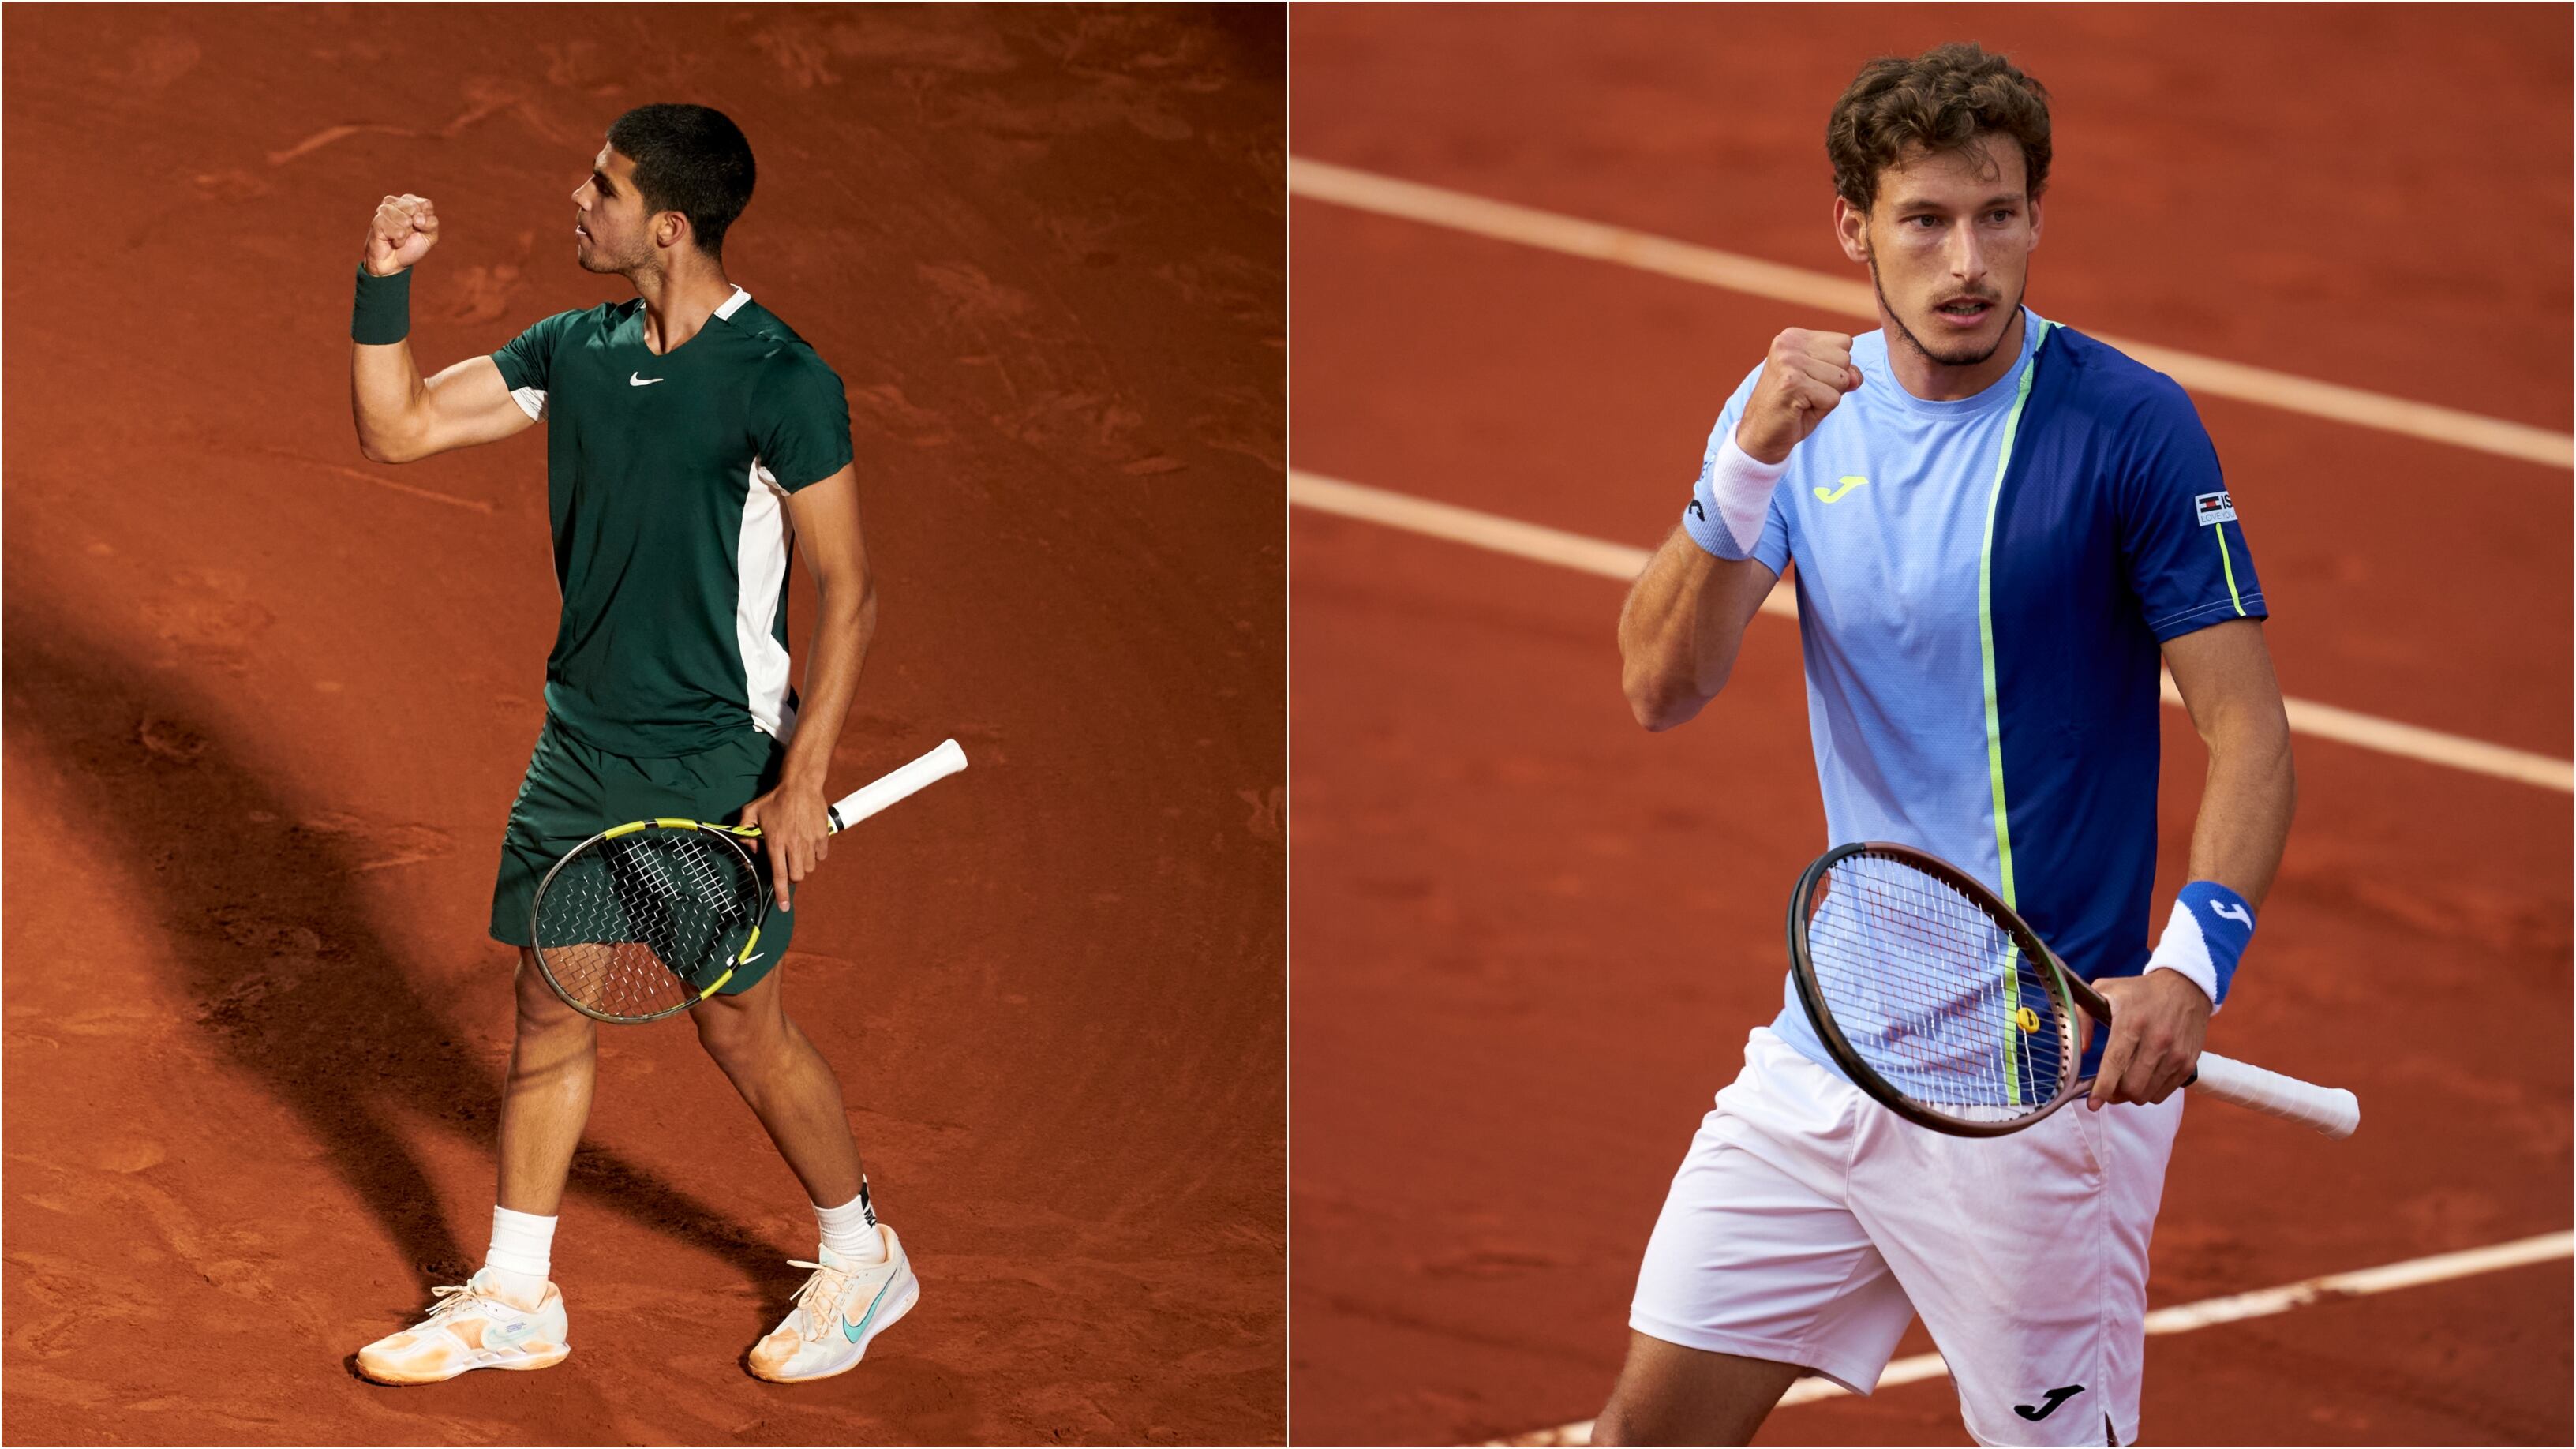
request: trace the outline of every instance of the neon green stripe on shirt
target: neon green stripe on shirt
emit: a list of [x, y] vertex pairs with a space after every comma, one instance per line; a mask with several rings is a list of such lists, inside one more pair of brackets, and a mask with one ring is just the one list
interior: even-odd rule
[[[1994, 533], [2002, 489], [2009, 467], [2020, 418], [2030, 396], [2039, 357], [2051, 325], [2042, 321], [2030, 362], [2023, 368], [2013, 407], [2006, 420], [1985, 523], [1979, 563], [1978, 619], [1983, 698], [1995, 834], [1998, 852], [2000, 893], [2006, 904], [2017, 909], [2002, 755], [1991, 594]], [[2005, 1055], [2008, 1101], [2017, 1107], [2023, 1102], [2018, 1035], [2017, 950], [2007, 949], [2003, 963]]]

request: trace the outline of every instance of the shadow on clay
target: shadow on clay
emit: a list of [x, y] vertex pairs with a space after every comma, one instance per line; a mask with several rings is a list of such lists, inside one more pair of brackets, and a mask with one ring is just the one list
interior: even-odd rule
[[[5, 682], [17, 729], [49, 750], [82, 781], [92, 841], [128, 851], [129, 876], [144, 887], [133, 900], [170, 948], [160, 963], [194, 1003], [187, 1022], [291, 1109], [414, 1266], [423, 1286], [462, 1281], [480, 1261], [437, 1208], [438, 1191], [406, 1139], [402, 1114], [422, 1113], [491, 1152], [496, 1140], [499, 1074], [467, 1053], [462, 1031], [417, 994], [406, 977], [402, 950], [350, 907], [355, 841], [296, 823], [297, 807], [239, 759], [186, 683], [89, 638], [63, 615], [12, 600], [6, 612]], [[615, 1153], [586, 1144], [577, 1153], [567, 1190], [730, 1263], [764, 1291], [763, 1328], [784, 1314], [792, 1297], [774, 1248], [705, 1203]]]

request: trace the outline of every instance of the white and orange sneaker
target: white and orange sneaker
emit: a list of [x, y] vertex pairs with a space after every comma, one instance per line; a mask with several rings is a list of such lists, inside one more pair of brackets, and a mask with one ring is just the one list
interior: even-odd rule
[[533, 1311], [520, 1308], [488, 1288], [480, 1271], [466, 1285], [435, 1288], [439, 1301], [423, 1322], [364, 1347], [357, 1356], [357, 1368], [367, 1379], [390, 1385], [419, 1385], [447, 1380], [474, 1369], [534, 1370], [561, 1363], [569, 1354], [567, 1313], [557, 1286], [548, 1282], [541, 1305]]
[[791, 1260], [792, 1265], [813, 1270], [785, 1321], [751, 1350], [748, 1363], [754, 1376], [773, 1382], [799, 1382], [838, 1375], [858, 1365], [872, 1339], [905, 1315], [917, 1303], [921, 1289], [899, 1240], [890, 1228], [878, 1224], [886, 1259], [873, 1265], [850, 1265], [826, 1247], [819, 1252], [820, 1262]]

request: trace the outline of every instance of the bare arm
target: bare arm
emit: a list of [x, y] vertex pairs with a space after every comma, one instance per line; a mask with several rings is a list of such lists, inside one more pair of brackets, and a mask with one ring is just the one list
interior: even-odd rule
[[796, 730], [777, 787], [744, 809], [742, 824], [760, 826], [770, 857], [779, 908], [789, 908], [789, 884], [801, 880], [829, 854], [826, 779], [832, 754], [852, 702], [875, 625], [875, 594], [859, 523], [853, 465], [788, 496], [787, 509], [817, 585], [819, 608], [809, 653]]
[[2259, 620], [2238, 618], [2178, 637], [2165, 646], [2165, 657], [2187, 708], [2210, 756], [2190, 849], [2189, 878], [2224, 884], [2259, 909], [2282, 859], [2297, 797], [2287, 717]]
[[464, 447], [501, 440], [525, 430], [535, 421], [513, 398], [497, 364], [490, 356], [478, 356], [453, 364], [425, 382], [418, 374], [406, 342], [382, 346], [353, 345], [353, 403], [361, 452], [369, 461], [403, 463]]
[[1637, 721], [1651, 732], [1665, 730], [1690, 720], [1723, 689], [1738, 653], [1743, 634], [1779, 576], [1753, 558], [1728, 562], [1706, 552], [1677, 525], [1631, 587], [1619, 620], [1623, 689]]
[[[2258, 911], [2281, 862], [2295, 805], [2296, 787], [2286, 715], [2259, 620], [2234, 619], [2175, 638], [2165, 645], [2165, 659], [2210, 756], [2189, 856], [2189, 877], [2226, 886]], [[2142, 976], [2097, 981], [2115, 1012], [2091, 1102], [2160, 1102], [2187, 1078], [2202, 1048], [2213, 1004], [2201, 985], [2172, 970], [2148, 969]]]
[[[1623, 689], [1638, 722], [1650, 731], [1663, 731], [1690, 720], [1724, 687], [1745, 629], [1780, 576], [1755, 559], [1718, 559], [1677, 525], [1636, 580], [1623, 606], [1619, 628]], [[1712, 526], [1730, 530], [1751, 549], [1748, 528], [1758, 533], [1779, 466], [1863, 378], [1850, 362], [1851, 336], [1793, 328], [1776, 335], [1727, 448], [1713, 455], [1701, 486], [1716, 499]], [[1729, 461], [1738, 452], [1763, 470], [1739, 473]]]
[[[424, 382], [406, 340], [382, 345], [352, 344], [352, 405], [361, 454], [373, 462], [401, 463], [465, 446], [496, 441], [522, 431], [535, 421], [512, 398], [497, 364], [487, 355], [456, 363]], [[437, 241], [437, 219], [426, 197], [387, 196], [370, 224], [363, 263], [374, 276], [391, 277], [418, 262]]]

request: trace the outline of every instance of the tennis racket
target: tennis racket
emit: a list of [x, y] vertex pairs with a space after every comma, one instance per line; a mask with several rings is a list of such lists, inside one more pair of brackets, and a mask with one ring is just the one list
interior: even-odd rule
[[[1839, 845], [1807, 867], [1794, 890], [1787, 923], [1793, 980], [1805, 1011], [1827, 1049], [1856, 1085], [1901, 1118], [1934, 1130], [1965, 1136], [1999, 1136], [2028, 1127], [2090, 1090], [2092, 1077], [2079, 1075], [2093, 1023], [2111, 1021], [2111, 1003], [2057, 959], [2018, 915], [1968, 874], [1925, 852], [1885, 842]], [[2359, 1103], [2350, 1091], [2320, 1087], [2204, 1051], [2189, 1084], [2201, 1092], [2344, 1139], [2359, 1125]]]
[[[534, 954], [546, 981], [570, 1006], [599, 1021], [626, 1025], [654, 1021], [688, 1010], [714, 993], [755, 958], [772, 891], [762, 884], [749, 843], [759, 840], [759, 828], [660, 817], [611, 827], [574, 848], [541, 881], [531, 910]], [[952, 739], [829, 806], [828, 831], [836, 833], [966, 766], [968, 760]]]

